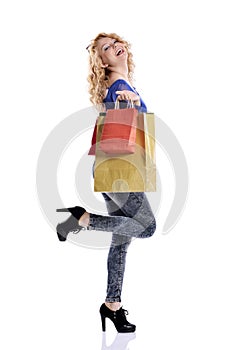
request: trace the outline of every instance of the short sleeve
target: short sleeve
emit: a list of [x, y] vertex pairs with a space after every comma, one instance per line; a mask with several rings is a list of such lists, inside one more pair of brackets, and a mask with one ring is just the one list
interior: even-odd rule
[[112, 101], [115, 102], [118, 96], [118, 94], [116, 94], [116, 90], [117, 91], [127, 90], [135, 92], [127, 82], [123, 80], [119, 80], [115, 82], [109, 90], [110, 90], [109, 93], [111, 94], [109, 94]]

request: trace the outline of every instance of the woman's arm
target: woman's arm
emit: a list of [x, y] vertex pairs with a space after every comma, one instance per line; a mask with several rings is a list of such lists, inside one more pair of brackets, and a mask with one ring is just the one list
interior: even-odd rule
[[114, 92], [118, 95], [118, 99], [121, 101], [123, 100], [128, 101], [132, 101], [135, 105], [140, 106], [141, 104], [139, 94], [138, 96], [135, 92], [128, 90], [121, 90], [123, 91], [118, 91]]

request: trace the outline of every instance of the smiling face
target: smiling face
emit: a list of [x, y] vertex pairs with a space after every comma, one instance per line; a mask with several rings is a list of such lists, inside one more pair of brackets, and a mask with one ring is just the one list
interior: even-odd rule
[[111, 82], [117, 79], [126, 79], [132, 86], [133, 82], [133, 77], [134, 65], [132, 52], [130, 43], [116, 33], [109, 33], [101, 32], [93, 39], [87, 49], [89, 53], [89, 73], [88, 78], [89, 84], [89, 90], [91, 97], [90, 99], [93, 104], [101, 104], [106, 94], [106, 88], [110, 86]]
[[97, 47], [98, 52], [102, 60], [103, 64], [110, 67], [114, 67], [123, 62], [123, 63], [127, 62], [127, 58], [128, 56], [126, 46], [122, 43], [118, 41], [115, 39], [108, 37], [104, 38], [101, 38], [98, 40]]

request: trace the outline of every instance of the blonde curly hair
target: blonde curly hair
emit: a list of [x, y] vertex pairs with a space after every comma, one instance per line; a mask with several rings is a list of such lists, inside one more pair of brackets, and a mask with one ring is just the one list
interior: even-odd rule
[[134, 67], [133, 56], [130, 50], [130, 44], [121, 37], [114, 33], [107, 34], [103, 32], [97, 35], [91, 42], [91, 43], [87, 48], [89, 52], [89, 74], [87, 79], [89, 83], [88, 91], [90, 95], [90, 101], [94, 104], [101, 104], [105, 96], [108, 85], [109, 79], [109, 73], [110, 73], [108, 69], [102, 67], [102, 61], [97, 50], [97, 44], [99, 39], [104, 38], [112, 38], [125, 45], [128, 55], [127, 61], [128, 69], [128, 75], [130, 83], [132, 84], [133, 78]]

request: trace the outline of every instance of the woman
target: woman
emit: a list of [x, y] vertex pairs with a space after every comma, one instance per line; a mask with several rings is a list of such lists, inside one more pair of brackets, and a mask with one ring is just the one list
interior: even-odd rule
[[[122, 333], [135, 332], [136, 326], [128, 322], [126, 318], [127, 311], [121, 308], [121, 296], [127, 249], [130, 244], [133, 237], [142, 238], [146, 238], [152, 236], [156, 228], [156, 224], [155, 219], [145, 193], [137, 192], [133, 193], [103, 193], [104, 198], [109, 216], [102, 216], [86, 212], [84, 208], [78, 206], [71, 208], [57, 210], [62, 211], [68, 210], [72, 214], [65, 222], [58, 224], [57, 228], [58, 238], [61, 240], [66, 240], [67, 234], [72, 231], [77, 233], [82, 229], [105, 231], [112, 232], [112, 240], [108, 256], [108, 276], [107, 291], [105, 302], [101, 305], [100, 310], [103, 331], [105, 331], [105, 318], [107, 317], [112, 320], [118, 332]], [[124, 102], [132, 100], [137, 109], [144, 112], [148, 109], [136, 90], [132, 85], [132, 76], [134, 66], [129, 44], [116, 34], [112, 34], [100, 33], [91, 43], [88, 48], [89, 52], [89, 65], [90, 71], [88, 75], [90, 99], [94, 105], [105, 104], [106, 108], [111, 108], [114, 104], [117, 98]]]

